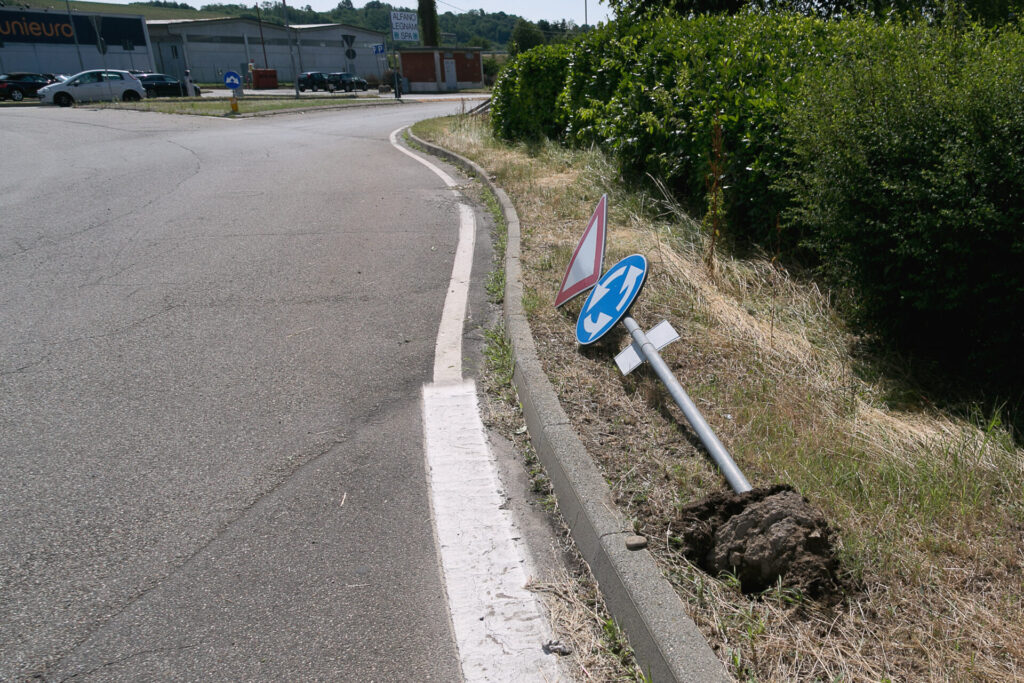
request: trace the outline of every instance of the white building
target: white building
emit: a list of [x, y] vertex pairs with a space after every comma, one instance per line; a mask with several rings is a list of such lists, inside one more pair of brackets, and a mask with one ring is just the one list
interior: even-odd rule
[[382, 55], [374, 55], [374, 45], [384, 45], [384, 34], [344, 24], [295, 25], [288, 28], [241, 18], [200, 20], [152, 20], [147, 23], [158, 71], [180, 78], [188, 68], [192, 80], [202, 82], [221, 82], [226, 71], [247, 72], [250, 62], [258, 69], [276, 69], [279, 80], [292, 82], [297, 72], [312, 71], [332, 72], [349, 71], [369, 80], [380, 79], [386, 66]]

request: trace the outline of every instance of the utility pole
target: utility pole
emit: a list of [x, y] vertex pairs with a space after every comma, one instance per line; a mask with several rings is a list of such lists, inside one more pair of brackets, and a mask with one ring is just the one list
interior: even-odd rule
[[294, 76], [294, 90], [296, 99], [300, 98], [300, 94], [298, 80], [299, 74], [296, 68], [295, 60], [291, 37], [291, 33], [289, 31], [287, 16], [287, 8], [285, 0], [282, 0], [283, 16], [286, 33], [288, 36], [289, 53]]
[[266, 51], [261, 14], [258, 2], [254, 5], [257, 12], [259, 30], [260, 32], [261, 42], [264, 59], [264, 69], [270, 69]]
[[80, 66], [80, 71], [84, 71], [84, 63], [81, 52], [77, 36], [77, 30], [74, 23], [71, 11], [69, 0], [65, 0], [69, 22], [72, 28], [72, 32]]

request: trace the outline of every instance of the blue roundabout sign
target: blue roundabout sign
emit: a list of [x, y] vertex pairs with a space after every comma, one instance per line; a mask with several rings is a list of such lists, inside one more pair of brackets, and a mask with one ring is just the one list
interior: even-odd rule
[[605, 334], [626, 314], [640, 292], [645, 281], [647, 270], [647, 259], [639, 254], [633, 254], [616, 263], [597, 283], [585, 302], [576, 325], [576, 339], [582, 345], [588, 345], [598, 340]]

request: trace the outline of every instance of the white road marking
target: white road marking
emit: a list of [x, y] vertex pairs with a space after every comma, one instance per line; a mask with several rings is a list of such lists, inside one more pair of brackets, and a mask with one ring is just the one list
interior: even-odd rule
[[457, 384], [429, 385], [423, 388], [426, 447], [433, 514], [454, 630], [465, 680], [469, 683], [507, 681], [552, 681], [561, 679], [556, 657], [543, 654], [542, 645], [551, 639], [550, 628], [536, 597], [525, 588], [532, 572], [510, 512], [506, 509], [494, 463], [480, 420], [474, 382], [468, 381]]
[[[490, 450], [480, 416], [474, 381], [462, 379], [461, 344], [475, 242], [475, 221], [472, 209], [461, 202], [459, 239], [436, 345], [433, 383], [423, 387], [424, 436], [432, 514], [454, 633], [466, 683], [509, 681], [554, 681], [563, 679], [555, 656], [545, 655], [541, 646], [552, 638], [546, 615], [535, 595], [525, 588], [533, 569], [501, 489], [496, 463]], [[440, 168], [398, 145], [396, 131], [391, 134], [392, 144], [436, 173], [452, 189], [458, 184]]]
[[460, 222], [459, 237], [448, 291], [443, 309], [441, 322], [435, 346], [435, 359], [433, 377], [434, 383], [459, 382], [462, 378], [462, 336], [475, 244], [475, 218], [472, 208], [460, 202]]
[[457, 187], [456, 181], [442, 169], [429, 161], [407, 149], [398, 143], [398, 136], [406, 127], [402, 127], [392, 132], [389, 137], [392, 145], [401, 152], [414, 159], [428, 168], [442, 179], [449, 188], [453, 188]]

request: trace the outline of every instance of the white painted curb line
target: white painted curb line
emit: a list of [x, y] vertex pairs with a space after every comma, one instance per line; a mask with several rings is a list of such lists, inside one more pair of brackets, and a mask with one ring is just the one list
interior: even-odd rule
[[520, 259], [520, 224], [515, 209], [505, 193], [476, 163], [410, 135], [423, 148], [456, 164], [477, 177], [495, 194], [508, 225], [505, 267], [506, 285], [504, 296], [506, 333], [513, 347], [515, 366], [513, 384], [520, 399], [532, 442], [551, 479], [559, 507], [580, 552], [592, 570], [610, 612], [625, 633], [644, 672], [652, 681], [677, 681], [681, 683], [723, 683], [732, 679], [688, 614], [682, 602], [647, 550], [631, 551], [625, 548], [625, 538], [633, 533], [613, 502], [607, 483], [576, 434], [540, 364], [522, 304], [523, 289]]
[[[525, 587], [533, 574], [528, 555], [502, 492], [496, 463], [488, 445], [480, 415], [474, 382], [462, 380], [462, 338], [475, 243], [475, 218], [472, 208], [460, 201], [459, 238], [435, 348], [433, 383], [422, 388], [425, 449], [432, 516], [455, 638], [464, 678], [468, 683], [561, 680], [557, 657], [543, 653], [543, 644], [551, 640], [551, 630], [539, 600]], [[398, 144], [398, 130], [390, 135], [393, 146], [435, 172], [458, 198], [457, 183], [440, 168]]]

